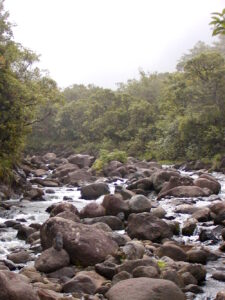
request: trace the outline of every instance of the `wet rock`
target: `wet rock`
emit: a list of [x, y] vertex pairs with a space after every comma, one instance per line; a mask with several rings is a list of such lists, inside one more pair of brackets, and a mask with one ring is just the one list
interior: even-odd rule
[[203, 293], [203, 290], [200, 286], [192, 284], [190, 284], [186, 286], [183, 288], [183, 290], [185, 293], [190, 292], [196, 294]]
[[143, 266], [150, 266], [154, 267], [158, 270], [159, 270], [158, 265], [156, 260], [151, 258], [142, 258], [144, 259], [131, 260], [125, 261], [120, 265], [116, 268], [118, 272], [125, 271], [126, 271], [131, 274], [132, 274], [133, 270], [138, 267]]
[[75, 276], [76, 270], [74, 266], [70, 266], [66, 267], [63, 267], [53, 272], [47, 274], [48, 277], [51, 278], [55, 278], [60, 279], [64, 277], [69, 278], [71, 278]]
[[55, 180], [51, 179], [52, 180], [48, 179], [34, 178], [36, 179], [32, 179], [29, 181], [33, 184], [37, 184], [42, 186], [43, 187], [53, 187], [51, 188], [57, 187], [59, 186], [59, 182]]
[[131, 198], [131, 197], [135, 195], [135, 193], [123, 187], [124, 188], [118, 189], [116, 187], [115, 192], [116, 193], [122, 194], [121, 195], [123, 199], [123, 200], [127, 200]]
[[84, 199], [89, 200], [96, 199], [102, 195], [108, 194], [110, 193], [109, 188], [107, 184], [102, 182], [103, 183], [95, 183], [84, 186], [81, 187], [81, 198]]
[[172, 269], [166, 269], [168, 270], [163, 270], [161, 273], [160, 279], [164, 279], [174, 282], [177, 286], [181, 288], [184, 287], [184, 283], [181, 275], [174, 270]]
[[84, 293], [92, 295], [96, 292], [97, 289], [101, 287], [102, 284], [106, 281], [102, 276], [98, 274], [94, 271], [84, 271], [80, 272], [73, 278], [69, 281], [63, 285], [63, 292], [75, 292], [79, 294], [80, 292], [80, 294]]
[[184, 266], [179, 270], [180, 275], [181, 274], [188, 272], [192, 274], [196, 279], [198, 282], [199, 283], [200, 283], [205, 280], [206, 276], [206, 271], [205, 267], [200, 264], [188, 264]]
[[224, 241], [225, 239], [225, 227], [223, 230], [222, 228], [221, 235]]
[[35, 262], [35, 267], [38, 271], [48, 273], [53, 272], [63, 267], [65, 267], [69, 265], [70, 260], [69, 256], [65, 250], [63, 249], [59, 251], [58, 252], [55, 248], [51, 247], [41, 253], [41, 254]]
[[0, 287], [1, 285], [0, 294], [0, 299], [3, 300], [39, 300], [39, 299], [32, 287], [28, 282], [28, 280], [25, 276], [21, 275], [8, 271], [0, 271]]
[[74, 186], [78, 186], [82, 183], [90, 182], [92, 179], [93, 178], [91, 173], [88, 171], [84, 169], [81, 169], [68, 173], [68, 175], [62, 178], [62, 182], [65, 184], [69, 184]]
[[220, 183], [214, 180], [209, 180], [205, 178], [199, 178], [195, 180], [194, 179], [194, 183], [195, 185], [200, 187], [201, 188], [207, 188], [212, 191], [213, 194], [218, 194], [221, 189], [221, 187]]
[[197, 186], [180, 186], [173, 188], [164, 193], [161, 197], [170, 196], [182, 198], [183, 197], [198, 197], [207, 196], [207, 193], [201, 188]]
[[132, 260], [137, 259], [141, 259], [143, 257], [145, 250], [145, 248], [141, 242], [137, 241], [130, 241], [122, 248], [124, 255], [125, 253], [126, 259]]
[[51, 189], [46, 189], [45, 192], [47, 194], [55, 194], [55, 190]]
[[115, 195], [109, 194], [111, 195], [106, 195], [103, 200], [102, 205], [105, 209], [107, 215], [116, 215], [121, 212], [127, 213], [129, 209], [127, 201], [126, 203], [119, 194], [113, 194]]
[[104, 223], [105, 223], [113, 230], [122, 230], [123, 228], [123, 223], [118, 217], [114, 216], [101, 216], [103, 217], [87, 218], [86, 218], [82, 220], [83, 222], [84, 223], [89, 225], [101, 222]]
[[160, 218], [161, 219], [165, 217], [166, 216], [166, 212], [164, 208], [160, 206], [159, 206], [156, 208], [151, 209], [151, 213], [156, 217]]
[[188, 219], [184, 222], [182, 230], [182, 234], [186, 236], [190, 236], [193, 235], [194, 232], [197, 226], [197, 220], [193, 218], [189, 218], [191, 219]]
[[191, 177], [183, 176], [185, 177], [171, 176], [169, 180], [169, 181], [164, 183], [162, 188], [159, 193], [157, 198], [158, 200], [166, 196], [168, 191], [176, 187], [181, 186], [193, 186], [193, 179]]
[[76, 165], [81, 169], [86, 167], [90, 167], [94, 161], [94, 157], [92, 156], [82, 154], [78, 154], [76, 155], [72, 155], [67, 158], [70, 164], [71, 163]]
[[207, 260], [207, 255], [205, 251], [201, 250], [190, 250], [187, 252], [188, 260], [189, 262], [194, 263], [206, 264]]
[[50, 216], [53, 217], [59, 214], [60, 213], [64, 212], [66, 211], [71, 212], [76, 215], [80, 215], [79, 214], [77, 209], [73, 204], [65, 202], [62, 202], [58, 204], [54, 206], [54, 207], [51, 211]]
[[37, 230], [35, 229], [34, 228], [23, 225], [19, 225], [18, 231], [17, 234], [17, 238], [23, 240], [27, 240], [29, 236], [35, 232]]
[[57, 217], [63, 218], [69, 220], [70, 220], [74, 222], [81, 222], [81, 221], [78, 215], [77, 215], [72, 212], [68, 211], [64, 211], [62, 212], [58, 214], [57, 213]]
[[219, 240], [214, 234], [211, 230], [201, 229], [201, 230], [199, 234], [199, 239], [202, 243], [203, 242], [210, 240], [214, 243], [217, 243]]
[[225, 300], [225, 291], [219, 291], [221, 292], [217, 293], [215, 300]]
[[198, 210], [199, 208], [196, 207], [190, 204], [180, 204], [182, 205], [178, 205], [175, 209], [176, 214], [177, 213], [186, 214], [192, 214]]
[[216, 280], [225, 282], [225, 272], [223, 271], [217, 271], [216, 273], [215, 271], [212, 275], [212, 278]]
[[186, 273], [181, 274], [181, 276], [183, 280], [185, 286], [191, 284], [197, 285], [198, 283], [198, 282], [194, 276], [189, 272], [184, 272]]
[[157, 269], [155, 267], [151, 266], [138, 266], [140, 267], [136, 267], [133, 271], [132, 274], [134, 278], [141, 277], [155, 278], [159, 278], [159, 273]]
[[171, 258], [176, 261], [187, 261], [187, 256], [185, 252], [178, 246], [173, 244], [167, 243], [169, 244], [165, 244], [158, 248], [155, 252], [156, 255], [160, 257], [167, 256]]
[[128, 224], [127, 231], [128, 235], [132, 238], [143, 239], [145, 239], [153, 241], [158, 241], [164, 238], [169, 238], [173, 235], [170, 227], [167, 223], [160, 219], [154, 216], [150, 213], [140, 213], [138, 214], [131, 214], [128, 219]]
[[119, 282], [123, 280], [129, 279], [132, 278], [132, 275], [129, 273], [125, 271], [122, 271], [117, 274], [115, 275], [114, 276], [112, 280], [112, 284], [114, 285]]
[[118, 247], [116, 243], [104, 231], [96, 229], [91, 226], [56, 217], [54, 217], [47, 220], [43, 225], [41, 229], [41, 243], [44, 250], [52, 246], [53, 240], [55, 236], [59, 233], [62, 235], [64, 248], [68, 253], [73, 264], [79, 263], [84, 266], [94, 265], [99, 262], [104, 261], [107, 255], [116, 253]]
[[113, 263], [108, 261], [103, 261], [105, 262], [101, 263], [95, 265], [95, 269], [98, 273], [106, 278], [111, 280], [116, 273], [116, 264]]
[[8, 255], [7, 254], [7, 259], [8, 259], [17, 264], [24, 263], [28, 262], [28, 261], [32, 260], [32, 259], [29, 252], [28, 252], [24, 250], [21, 251], [12, 253]]
[[169, 181], [172, 176], [176, 177], [180, 177], [180, 174], [178, 172], [165, 170], [159, 170], [155, 172], [154, 172], [150, 178], [153, 184], [154, 190], [158, 192], [163, 188], [163, 185], [164, 183]]
[[151, 208], [151, 203], [149, 199], [143, 195], [135, 195], [128, 201], [129, 207], [130, 214], [131, 213], [135, 213], [150, 212]]
[[110, 290], [106, 293], [107, 299], [112, 300], [117, 300], [121, 299], [126, 300], [150, 300], [148, 299], [155, 300], [175, 300], [173, 299], [180, 300], [184, 300], [185, 296], [179, 288], [173, 283], [167, 280], [158, 279], [144, 278], [132, 278], [125, 280], [121, 281], [110, 288]]
[[210, 220], [210, 209], [206, 207], [198, 209], [195, 213], [192, 214], [192, 218], [193, 218], [200, 222], [206, 222]]
[[30, 190], [25, 192], [24, 195], [25, 198], [30, 200], [33, 201], [40, 201], [44, 200], [43, 195], [44, 197], [44, 193], [43, 190], [35, 188], [33, 188]]
[[135, 190], [140, 189], [146, 191], [151, 191], [153, 187], [153, 184], [150, 178], [142, 178], [144, 179], [140, 179], [131, 184], [130, 183], [127, 187], [128, 190]]
[[90, 218], [104, 216], [105, 214], [105, 208], [101, 205], [95, 202], [94, 202], [87, 204], [80, 212], [80, 217], [83, 218]]

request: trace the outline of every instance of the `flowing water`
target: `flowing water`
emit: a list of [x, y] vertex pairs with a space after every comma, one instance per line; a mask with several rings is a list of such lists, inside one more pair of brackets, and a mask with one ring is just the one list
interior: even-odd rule
[[[51, 188], [54, 192], [54, 194], [45, 193], [45, 201], [28, 201], [21, 199], [13, 199], [5, 201], [11, 205], [11, 210], [0, 213], [0, 224], [5, 222], [7, 220], [17, 220], [24, 221], [25, 226], [34, 223], [43, 223], [49, 216], [49, 214], [45, 212], [46, 208], [55, 203], [61, 202], [66, 195], [70, 199], [66, 201], [73, 203], [80, 211], [89, 201], [80, 199], [80, 192], [78, 188], [58, 187], [56, 188]], [[211, 276], [214, 271], [219, 270], [225, 270], [225, 253], [218, 260], [208, 262], [206, 266], [207, 272], [207, 276], [206, 281], [203, 287], [204, 293], [196, 295], [195, 300], [210, 300], [215, 299], [217, 292], [223, 290], [225, 285], [224, 283], [213, 279]], [[17, 238], [17, 230], [10, 228], [0, 228], [0, 259], [4, 259], [6, 255], [19, 248], [29, 249], [29, 245]], [[204, 197], [193, 199], [179, 199], [180, 203], [178, 204], [187, 203], [200, 207], [207, 206], [220, 198], [221, 200], [225, 201], [225, 175], [218, 173], [212, 173], [219, 181], [222, 187], [220, 194], [208, 197]], [[198, 227], [193, 236], [189, 237], [179, 236], [175, 238], [182, 243], [201, 246], [205, 245], [213, 252], [218, 251], [219, 244], [210, 245], [208, 240], [203, 243], [198, 240], [200, 229], [214, 230], [217, 227], [211, 222], [207, 222], [205, 223], [198, 223]], [[170, 216], [176, 220], [182, 225], [182, 224], [190, 215], [176, 213], [175, 210], [177, 204], [177, 200], [173, 198], [169, 199], [162, 199], [159, 204], [166, 210], [168, 218]], [[124, 185], [125, 181], [120, 181], [109, 184], [111, 192], [114, 192], [115, 185]], [[184, 175], [195, 177], [195, 173], [180, 171]], [[97, 201], [99, 204], [102, 200], [101, 196]], [[50, 188], [43, 188], [45, 191]]]

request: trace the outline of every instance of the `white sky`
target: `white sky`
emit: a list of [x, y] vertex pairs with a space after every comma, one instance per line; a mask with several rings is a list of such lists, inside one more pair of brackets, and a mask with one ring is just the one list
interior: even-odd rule
[[141, 68], [146, 71], [154, 72], [173, 71], [179, 58], [198, 41], [212, 42], [210, 26], [210, 13], [221, 10], [225, 5], [225, 0], [62, 0], [5, 0], [5, 7], [10, 13], [10, 20], [18, 26], [14, 28], [14, 39], [41, 55], [40, 67], [49, 70], [51, 77], [56, 80], [60, 87], [65, 87], [74, 83], [93, 84], [105, 87], [114, 88], [116, 82], [123, 82], [138, 76], [138, 69]]

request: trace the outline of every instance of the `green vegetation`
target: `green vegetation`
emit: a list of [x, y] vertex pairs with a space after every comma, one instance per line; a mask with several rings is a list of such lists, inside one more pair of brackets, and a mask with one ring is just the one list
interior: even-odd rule
[[221, 13], [216, 12], [214, 13], [213, 14], [212, 20], [210, 24], [214, 26], [213, 33], [213, 35], [225, 34], [225, 7]]
[[42, 107], [42, 109], [51, 102], [57, 101], [60, 96], [55, 82], [51, 79], [43, 75], [38, 68], [34, 67], [34, 63], [38, 61], [38, 56], [18, 43], [14, 42], [12, 34], [11, 25], [8, 21], [8, 14], [4, 10], [4, 1], [0, 0], [0, 5], [0, 150], [0, 179], [8, 179], [11, 167], [18, 159], [24, 146], [27, 134], [31, 128], [31, 125], [45, 118], [47, 116], [38, 114], [39, 108]]
[[96, 170], [97, 173], [102, 171], [104, 167], [105, 166], [110, 162], [115, 160], [120, 162], [124, 163], [127, 161], [127, 157], [126, 152], [117, 150], [110, 152], [106, 150], [101, 150], [99, 155], [98, 159], [96, 159], [93, 165], [93, 169]]
[[[24, 148], [29, 152], [52, 151], [71, 148], [77, 152], [82, 152], [100, 156], [94, 166], [97, 171], [101, 170], [108, 161], [115, 160], [125, 161], [128, 155], [142, 158], [172, 161], [193, 160], [200, 159], [209, 160], [214, 158], [215, 164], [225, 151], [225, 36], [220, 35], [218, 41], [211, 46], [200, 42], [179, 60], [176, 73], [151, 73], [140, 72], [140, 78], [119, 84], [116, 91], [101, 88], [91, 85], [74, 85], [67, 88], [63, 91], [59, 91], [55, 82], [39, 70], [35, 65], [38, 60], [38, 56], [13, 40], [12, 27], [8, 20], [8, 15], [3, 8], [4, 1], [0, 0], [0, 150], [0, 178], [9, 178], [10, 169], [19, 159]], [[212, 23], [216, 28], [214, 34], [223, 33], [224, 12], [215, 15]]]
[[166, 262], [162, 261], [163, 260], [159, 260], [158, 259], [157, 264], [160, 269], [164, 269], [167, 265]]

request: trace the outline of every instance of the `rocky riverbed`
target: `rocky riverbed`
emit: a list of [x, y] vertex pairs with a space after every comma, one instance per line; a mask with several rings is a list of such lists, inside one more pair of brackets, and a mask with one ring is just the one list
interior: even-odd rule
[[89, 299], [130, 300], [172, 300], [177, 299], [225, 300], [225, 174], [217, 172], [210, 173], [205, 169], [187, 171], [169, 166], [162, 166], [155, 162], [143, 162], [130, 157], [126, 164], [115, 161], [109, 163], [99, 175], [91, 168], [95, 158], [87, 155], [66, 155], [56, 156], [53, 152], [42, 156], [27, 157], [16, 171], [17, 194], [9, 192], [5, 186], [0, 187], [1, 206], [0, 211], [0, 300], [37, 300]]

